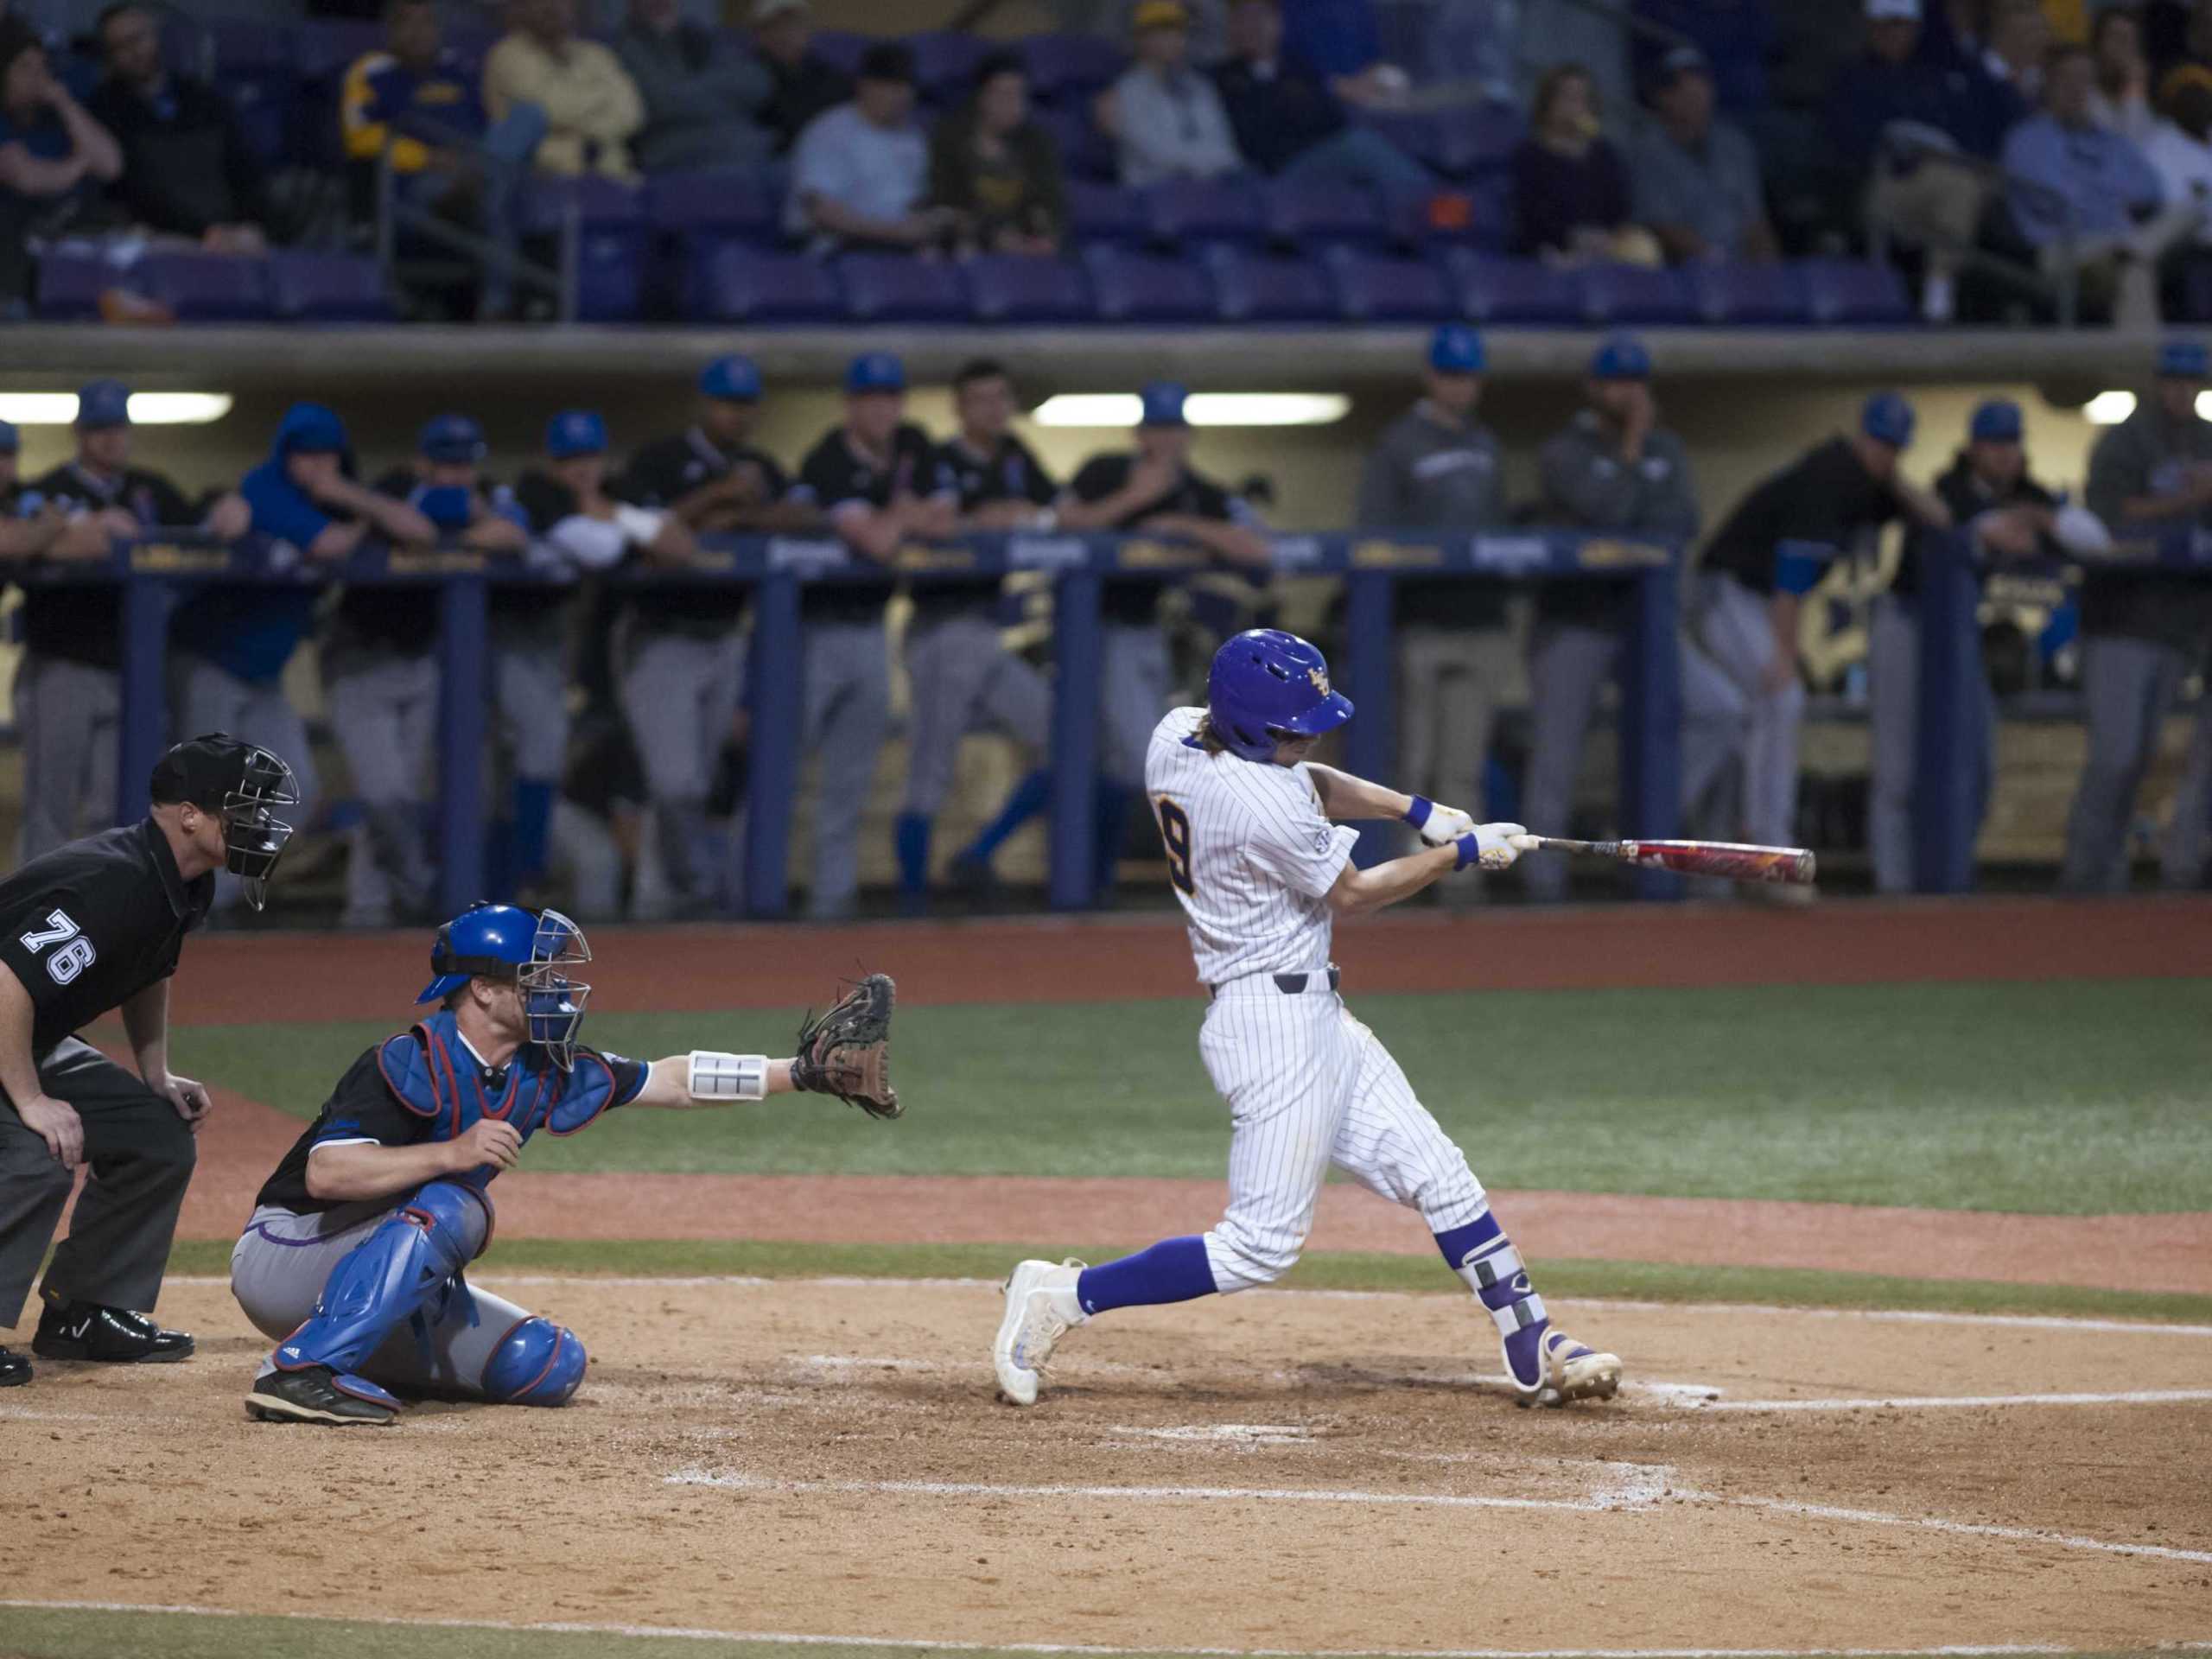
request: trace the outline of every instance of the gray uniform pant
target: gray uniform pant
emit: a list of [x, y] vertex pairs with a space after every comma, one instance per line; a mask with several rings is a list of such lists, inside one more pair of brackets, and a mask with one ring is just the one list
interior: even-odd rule
[[27, 651], [19, 664], [14, 684], [14, 704], [23, 760], [23, 808], [19, 859], [27, 861], [114, 823], [118, 765], [118, 732], [120, 708], [119, 676], [114, 671]]
[[817, 919], [835, 919], [852, 913], [857, 896], [859, 834], [876, 764], [889, 724], [889, 669], [885, 635], [880, 624], [826, 623], [810, 626], [804, 639], [803, 752], [818, 755], [820, 771], [813, 825], [815, 855], [808, 914]]
[[394, 919], [395, 893], [419, 899], [434, 892], [434, 876], [421, 823], [437, 717], [439, 682], [435, 658], [426, 654], [347, 658], [325, 680], [331, 725], [362, 805], [362, 823], [353, 831], [348, 858], [346, 919], [350, 925], [386, 925]]
[[640, 631], [629, 641], [620, 695], [653, 809], [657, 842], [672, 906], [680, 910], [740, 896], [734, 856], [718, 880], [709, 849], [707, 804], [720, 753], [728, 741], [742, 691], [746, 658], [744, 636], [734, 631], [711, 638], [677, 631]]
[[1157, 626], [1108, 625], [1102, 629], [1100, 772], [1109, 783], [1133, 791], [1142, 788], [1146, 757], [1152, 733], [1166, 711], [1173, 671], [1166, 638]]
[[1709, 572], [1700, 578], [1697, 639], [1709, 660], [1742, 698], [1745, 723], [1741, 835], [1753, 842], [1783, 845], [1793, 840], [1799, 766], [1799, 734], [1805, 702], [1803, 683], [1793, 674], [1779, 690], [1764, 690], [1765, 677], [1777, 655], [1767, 599], [1725, 575]]
[[[232, 1294], [249, 1319], [272, 1341], [282, 1341], [310, 1317], [332, 1269], [392, 1213], [393, 1200], [304, 1215], [268, 1205], [257, 1208], [232, 1253]], [[484, 1368], [506, 1334], [531, 1315], [509, 1301], [471, 1287], [466, 1292], [433, 1300], [424, 1332], [405, 1321], [359, 1366], [358, 1374], [390, 1389], [480, 1395]], [[275, 1366], [265, 1356], [257, 1375], [268, 1375]], [[481, 1237], [473, 1241], [472, 1255], [483, 1246]]]
[[[47, 1290], [59, 1301], [80, 1300], [145, 1312], [156, 1306], [181, 1203], [197, 1159], [195, 1137], [168, 1102], [152, 1093], [137, 1076], [74, 1037], [60, 1043], [36, 1065], [44, 1092], [75, 1108], [82, 1124], [88, 1174], [66, 1239], [56, 1250], [45, 1280]], [[15, 1324], [76, 1179], [3, 1101], [0, 1101], [0, 1327]]]
[[[1868, 835], [1878, 892], [1898, 894], [1913, 890], [1915, 875], [1911, 808], [1916, 774], [1918, 725], [1920, 628], [1916, 608], [1912, 602], [1885, 593], [1873, 600], [1870, 620], [1869, 657], [1872, 758]], [[1977, 836], [1993, 785], [1996, 703], [1977, 650], [1969, 677], [1966, 763], [1974, 768], [1971, 807], [1974, 835]]]
[[956, 613], [907, 632], [904, 658], [910, 682], [909, 767], [902, 810], [930, 817], [940, 809], [953, 784], [959, 743], [969, 731], [995, 728], [1022, 746], [1031, 760], [1043, 754], [1049, 740], [1052, 693], [1042, 674], [1003, 648], [995, 620], [986, 613]]
[[1510, 680], [1511, 638], [1503, 628], [1446, 628], [1414, 624], [1398, 631], [1398, 699], [1399, 775], [1406, 790], [1483, 817], [1483, 775], [1497, 714]]
[[[2128, 842], [2137, 793], [2157, 750], [2161, 727], [2190, 669], [2189, 653], [2171, 645], [2120, 636], [2091, 635], [2084, 643], [2082, 675], [2088, 725], [2086, 760], [2070, 812], [2062, 884], [2075, 891], [2123, 891], [2128, 884]], [[2171, 826], [2163, 848], [2162, 873], [2171, 885], [2192, 885], [2202, 877], [2208, 811], [2212, 806], [2212, 698], [2201, 710]]]
[[[1531, 635], [1529, 668], [1533, 727], [1532, 747], [1522, 799], [1522, 817], [1539, 834], [1567, 835], [1584, 744], [1602, 685], [1618, 673], [1622, 642], [1615, 629], [1541, 622]], [[1700, 650], [1686, 639], [1681, 649], [1681, 803], [1686, 823], [1742, 745], [1745, 727], [1745, 701], [1737, 688]], [[1558, 899], [1566, 894], [1570, 866], [1556, 855], [1528, 859], [1518, 864], [1527, 892], [1540, 899]]]
[[513, 775], [525, 780], [557, 784], [563, 773], [569, 729], [563, 642], [557, 628], [532, 626], [493, 632], [493, 690], [503, 738], [512, 756]]
[[[318, 782], [303, 721], [290, 703], [279, 679], [258, 683], [245, 681], [205, 658], [181, 652], [172, 657], [170, 672], [174, 729], [179, 741], [206, 733], [223, 731], [270, 750], [292, 766], [302, 802], [283, 814], [296, 824], [306, 821], [318, 793]], [[219, 872], [213, 909], [224, 912], [234, 907], [243, 895], [238, 877]]]

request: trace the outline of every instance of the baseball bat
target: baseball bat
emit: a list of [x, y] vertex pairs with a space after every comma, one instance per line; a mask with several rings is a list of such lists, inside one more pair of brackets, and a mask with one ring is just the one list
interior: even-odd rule
[[1691, 875], [1783, 885], [1810, 886], [1815, 882], [1816, 861], [1813, 852], [1802, 849], [1688, 840], [1626, 840], [1595, 842], [1541, 836], [1535, 838], [1541, 848], [1609, 857], [1642, 868], [1664, 869]]

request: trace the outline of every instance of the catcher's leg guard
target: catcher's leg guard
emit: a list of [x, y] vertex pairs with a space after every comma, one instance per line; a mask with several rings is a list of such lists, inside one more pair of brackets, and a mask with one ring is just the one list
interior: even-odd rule
[[279, 1345], [273, 1358], [279, 1371], [321, 1365], [341, 1374], [353, 1373], [396, 1328], [447, 1292], [465, 1264], [479, 1254], [487, 1241], [490, 1217], [482, 1197], [469, 1188], [439, 1180], [422, 1186], [331, 1270], [310, 1319]]
[[485, 1398], [496, 1402], [552, 1407], [566, 1404], [582, 1382], [588, 1361], [584, 1346], [573, 1332], [541, 1317], [531, 1317], [513, 1326], [501, 1339], [486, 1364], [481, 1386]]

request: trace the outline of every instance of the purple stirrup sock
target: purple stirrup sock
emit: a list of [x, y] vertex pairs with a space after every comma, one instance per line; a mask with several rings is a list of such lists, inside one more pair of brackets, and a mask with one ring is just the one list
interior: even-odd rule
[[1124, 1306], [1160, 1305], [1189, 1300], [1217, 1291], [1202, 1236], [1186, 1236], [1163, 1240], [1139, 1253], [1082, 1272], [1077, 1284], [1077, 1297], [1086, 1313], [1094, 1314]]
[[[1445, 1259], [1456, 1273], [1466, 1274], [1470, 1259], [1487, 1256], [1509, 1246], [1496, 1217], [1487, 1212], [1474, 1222], [1433, 1236]], [[1549, 1325], [1548, 1317], [1501, 1333], [1506, 1360], [1516, 1382], [1525, 1388], [1535, 1387], [1544, 1377], [1541, 1344]], [[1524, 1269], [1477, 1289], [1479, 1300], [1494, 1315], [1530, 1298], [1534, 1293], [1528, 1275]]]

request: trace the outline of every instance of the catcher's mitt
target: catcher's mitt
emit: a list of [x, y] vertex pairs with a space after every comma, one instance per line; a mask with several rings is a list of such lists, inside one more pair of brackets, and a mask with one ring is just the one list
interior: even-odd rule
[[834, 1094], [875, 1117], [892, 1120], [904, 1111], [887, 1076], [888, 1039], [895, 998], [895, 986], [890, 976], [880, 973], [866, 976], [837, 1002], [817, 1017], [810, 1012], [799, 1032], [792, 1071], [792, 1084], [798, 1090]]

